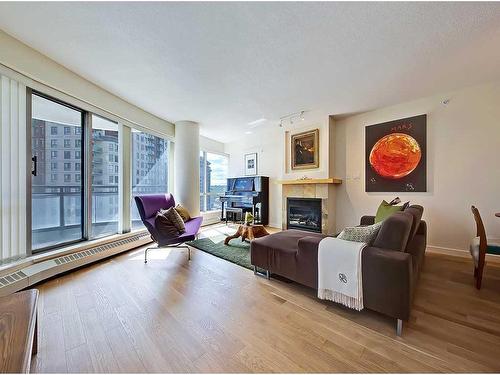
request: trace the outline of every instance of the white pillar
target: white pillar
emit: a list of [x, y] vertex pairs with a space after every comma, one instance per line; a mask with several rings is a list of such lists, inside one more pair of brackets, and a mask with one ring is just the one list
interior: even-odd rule
[[199, 161], [199, 124], [191, 121], [179, 121], [175, 123], [175, 131], [174, 184], [174, 197], [176, 201], [186, 207], [192, 216], [198, 216], [200, 212], [199, 170], [200, 166]]

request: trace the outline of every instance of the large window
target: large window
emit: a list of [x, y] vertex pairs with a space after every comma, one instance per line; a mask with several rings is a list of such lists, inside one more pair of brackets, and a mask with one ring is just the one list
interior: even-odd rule
[[92, 137], [91, 141], [92, 159], [92, 178], [91, 182], [92, 194], [92, 227], [91, 236], [94, 238], [118, 233], [119, 197], [119, 156], [118, 133], [118, 124], [92, 114]]
[[[33, 163], [31, 207], [32, 247], [34, 251], [83, 239], [83, 185], [81, 180], [75, 178], [76, 170], [76, 165], [82, 163], [81, 156], [83, 151], [81, 147], [66, 147], [66, 139], [70, 137], [82, 141], [83, 112], [75, 108], [48, 99], [38, 95], [32, 95], [32, 111], [31, 130]], [[67, 129], [73, 129], [74, 136], [67, 136]]]
[[[144, 132], [135, 130], [95, 114], [42, 94], [30, 91], [31, 112], [27, 114], [31, 120], [32, 178], [27, 190], [31, 192], [31, 203], [26, 206], [31, 223], [31, 252], [39, 252], [81, 241], [112, 235], [124, 230], [143, 228], [135, 202], [131, 199], [131, 223], [125, 223], [120, 215], [123, 203], [122, 194], [126, 194], [125, 199], [142, 194], [168, 193], [170, 140]], [[121, 155], [125, 155], [131, 166], [130, 170], [123, 171]], [[130, 131], [131, 143], [120, 144], [121, 136], [126, 137]], [[124, 184], [121, 174], [130, 179], [131, 185]]]
[[221, 203], [218, 197], [224, 194], [226, 188], [228, 169], [228, 156], [202, 151], [200, 151], [200, 211], [206, 211], [221, 210]]
[[[132, 130], [132, 142], [131, 146], [132, 160], [132, 195], [150, 194], [159, 193], [168, 193], [168, 167], [169, 141], [145, 132]], [[142, 228], [142, 223], [135, 203], [132, 199], [131, 205], [132, 221], [132, 229]]]

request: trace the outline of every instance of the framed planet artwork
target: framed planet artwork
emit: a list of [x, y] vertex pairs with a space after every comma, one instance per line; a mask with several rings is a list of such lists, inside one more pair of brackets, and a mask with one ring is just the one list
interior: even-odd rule
[[426, 114], [368, 126], [365, 126], [365, 146], [366, 162], [365, 166], [366, 192], [425, 192], [427, 183], [426, 174]]

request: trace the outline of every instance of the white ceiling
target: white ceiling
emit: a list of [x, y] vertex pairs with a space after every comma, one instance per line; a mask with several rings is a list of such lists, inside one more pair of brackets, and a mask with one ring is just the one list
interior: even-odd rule
[[63, 65], [111, 92], [160, 117], [173, 122], [186, 119], [200, 122], [203, 135], [222, 141], [239, 138], [251, 122], [261, 118], [269, 119], [258, 127], [275, 126], [280, 116], [303, 109], [309, 110], [312, 117], [363, 111], [457, 88], [500, 78], [500, 3], [393, 3], [299, 3], [278, 2], [232, 3], [170, 3], [152, 2], [76, 3], [60, 2], [13, 3], [1, 2], [0, 7], [0, 28]]

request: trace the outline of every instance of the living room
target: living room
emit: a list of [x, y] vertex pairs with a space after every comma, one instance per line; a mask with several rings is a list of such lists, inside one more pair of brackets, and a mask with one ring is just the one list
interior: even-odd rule
[[4, 341], [0, 344], [2, 372], [122, 373], [381, 372], [499, 372], [500, 338], [500, 173], [496, 154], [500, 141], [500, 7], [499, 3], [267, 2], [55, 2], [19, 3], [0, 2], [0, 262], [0, 319]]

